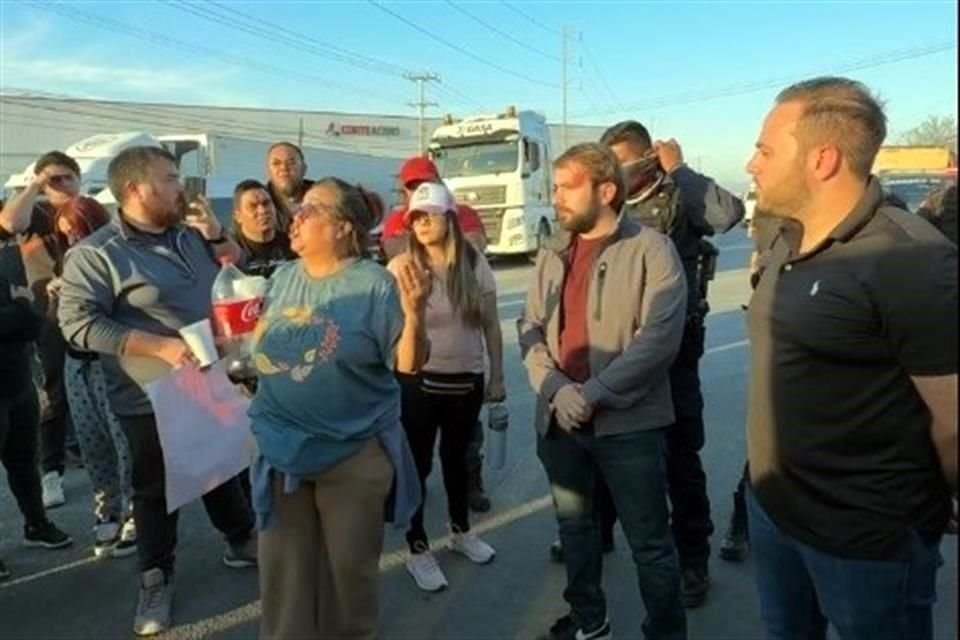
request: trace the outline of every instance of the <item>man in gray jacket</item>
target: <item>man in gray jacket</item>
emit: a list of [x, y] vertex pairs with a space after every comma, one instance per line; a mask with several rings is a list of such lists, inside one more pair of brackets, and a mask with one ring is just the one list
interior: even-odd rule
[[571, 608], [543, 637], [548, 640], [610, 638], [610, 631], [602, 585], [601, 539], [593, 505], [599, 476], [608, 485], [636, 564], [641, 593], [647, 613], [643, 628], [646, 638], [684, 638], [686, 634], [679, 563], [669, 528], [663, 455], [665, 429], [675, 421], [668, 372], [679, 347], [685, 324], [687, 289], [683, 268], [676, 250], [668, 237], [619, 215], [626, 193], [617, 157], [599, 144], [582, 144], [569, 149], [554, 162], [554, 204], [562, 228], [539, 253], [522, 318], [518, 322], [520, 348], [537, 400], [538, 451], [552, 488], [568, 577], [564, 596]]
[[[173, 155], [157, 147], [136, 147], [122, 151], [107, 168], [110, 188], [121, 208], [117, 218], [75, 246], [67, 253], [62, 280], [58, 318], [65, 337], [74, 348], [100, 353], [112, 409], [120, 421], [131, 447], [134, 516], [138, 531], [140, 587], [134, 630], [140, 636], [164, 631], [171, 623], [174, 559], [178, 512], [167, 513], [164, 461], [152, 407], [142, 385], [172, 368], [194, 360], [189, 349], [177, 333], [180, 328], [210, 316], [211, 286], [218, 271], [216, 255], [240, 254], [211, 213], [182, 225], [184, 207], [182, 186]], [[237, 480], [233, 479], [208, 492], [202, 499], [210, 519], [228, 540], [222, 561], [231, 568], [257, 565], [253, 517]]]

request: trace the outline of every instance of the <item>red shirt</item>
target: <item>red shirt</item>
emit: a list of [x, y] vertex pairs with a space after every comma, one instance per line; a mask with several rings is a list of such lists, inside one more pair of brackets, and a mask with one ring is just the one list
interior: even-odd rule
[[[405, 224], [404, 217], [406, 206], [400, 206], [393, 209], [385, 221], [382, 236], [383, 240], [404, 236], [409, 230]], [[483, 224], [477, 212], [467, 205], [457, 204], [456, 209], [459, 224], [463, 233], [484, 233]]]
[[594, 262], [606, 237], [589, 240], [585, 240], [578, 236], [574, 241], [570, 251], [569, 263], [563, 285], [562, 302], [562, 321], [560, 333], [560, 345], [559, 364], [561, 369], [572, 381], [584, 383], [591, 375], [589, 359], [589, 339], [587, 321], [587, 313], [588, 295]]

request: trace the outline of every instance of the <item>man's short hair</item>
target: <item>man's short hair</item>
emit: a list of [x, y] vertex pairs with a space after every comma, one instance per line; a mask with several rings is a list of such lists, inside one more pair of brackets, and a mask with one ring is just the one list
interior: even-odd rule
[[246, 179], [237, 184], [233, 193], [233, 207], [235, 211], [239, 209], [243, 195], [249, 191], [258, 190], [262, 190], [270, 194], [266, 186], [257, 180], [253, 179]]
[[117, 202], [122, 205], [125, 197], [124, 191], [125, 185], [131, 182], [144, 182], [148, 179], [152, 162], [158, 159], [165, 159], [176, 165], [176, 158], [163, 147], [143, 146], [126, 148], [109, 162], [107, 173], [109, 188]]
[[298, 156], [302, 164], [305, 164], [305, 157], [301, 148], [292, 142], [285, 141], [281, 141], [273, 144], [268, 148], [267, 156], [268, 158], [274, 149], [281, 147], [287, 147], [294, 151]]
[[649, 132], [645, 126], [638, 122], [633, 120], [626, 120], [618, 123], [605, 130], [600, 139], [600, 144], [609, 147], [618, 144], [626, 143], [636, 152], [640, 154], [644, 154], [652, 148], [652, 140]]
[[618, 159], [608, 147], [598, 143], [583, 143], [571, 147], [556, 159], [553, 164], [554, 168], [562, 167], [574, 162], [586, 168], [594, 186], [609, 182], [615, 184], [616, 192], [610, 205], [615, 211], [619, 211], [623, 204], [626, 192], [624, 180]]
[[41, 156], [37, 161], [34, 168], [34, 174], [38, 175], [46, 168], [52, 166], [62, 166], [68, 168], [79, 178], [81, 174], [80, 167], [74, 159], [62, 152], [58, 151], [50, 151]]
[[870, 175], [875, 157], [887, 134], [886, 117], [881, 104], [862, 83], [847, 78], [826, 76], [814, 78], [794, 84], [781, 91], [776, 100], [777, 104], [800, 101], [805, 107], [796, 131], [796, 137], [802, 148], [807, 149], [816, 144], [830, 144], [838, 148], [852, 171], [857, 177], [865, 179]]

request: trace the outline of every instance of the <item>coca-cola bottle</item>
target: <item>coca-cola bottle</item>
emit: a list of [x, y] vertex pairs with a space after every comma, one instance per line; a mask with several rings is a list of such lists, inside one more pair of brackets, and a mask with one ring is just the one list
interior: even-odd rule
[[213, 284], [211, 293], [214, 333], [219, 339], [221, 353], [227, 360], [227, 374], [236, 383], [243, 383], [249, 388], [255, 388], [256, 374], [252, 365], [251, 348], [252, 333], [258, 321], [262, 302], [262, 278], [247, 276], [234, 265], [232, 260], [226, 257], [221, 259], [221, 268]]

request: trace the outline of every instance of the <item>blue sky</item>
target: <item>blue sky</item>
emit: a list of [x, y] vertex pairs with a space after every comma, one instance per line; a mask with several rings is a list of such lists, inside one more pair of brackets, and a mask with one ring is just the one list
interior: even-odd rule
[[557, 123], [561, 116], [561, 32], [569, 27], [569, 115], [573, 123], [606, 124], [630, 117], [646, 122], [656, 137], [677, 137], [690, 161], [726, 180], [740, 178], [761, 120], [778, 88], [801, 77], [839, 70], [865, 82], [886, 99], [892, 138], [929, 115], [955, 114], [957, 99], [957, 2], [665, 2], [499, 2], [436, 1], [253, 2], [168, 0], [41, 3], [1, 0], [1, 88], [105, 98], [227, 105], [411, 114], [416, 87], [402, 73], [427, 71], [440, 74], [441, 84], [429, 83], [427, 98], [441, 104], [432, 114], [486, 112], [509, 104], [540, 110]]

